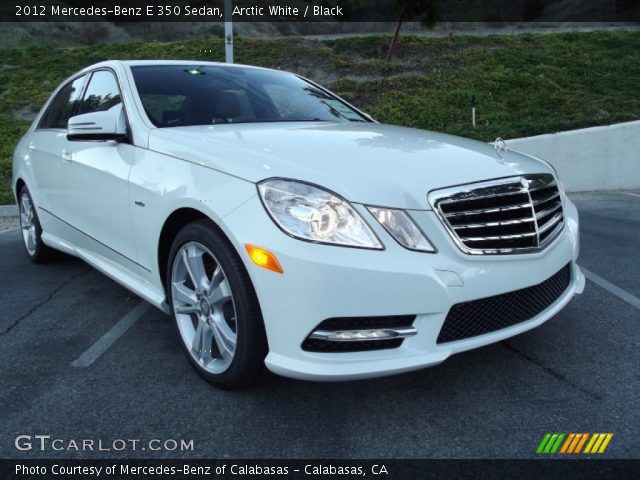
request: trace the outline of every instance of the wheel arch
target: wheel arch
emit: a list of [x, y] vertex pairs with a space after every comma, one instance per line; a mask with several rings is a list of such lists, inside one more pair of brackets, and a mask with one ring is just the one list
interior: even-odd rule
[[[214, 229], [224, 236], [231, 246], [235, 246], [223, 229], [211, 217], [200, 210], [190, 207], [182, 207], [175, 210], [168, 216], [163, 225], [159, 236], [157, 252], [158, 270], [163, 287], [166, 281], [168, 257], [174, 240], [179, 232], [183, 228], [188, 224], [196, 220], [204, 219], [208, 221]], [[237, 249], [234, 248], [238, 254]]]
[[[221, 372], [206, 370], [192, 354], [193, 339], [187, 338], [180, 333], [180, 341], [187, 350], [190, 361], [198, 373], [209, 381], [222, 388], [235, 389], [244, 387], [260, 379], [265, 371], [264, 361], [269, 351], [269, 343], [261, 307], [251, 278], [237, 246], [232, 240], [233, 234], [224, 232], [224, 226], [196, 207], [185, 206], [174, 210], [166, 219], [161, 230], [158, 249], [158, 264], [163, 280], [163, 286], [167, 295], [168, 313], [173, 314], [176, 325], [180, 331], [179, 321], [172, 309], [170, 299], [172, 287], [170, 282], [175, 280], [171, 275], [169, 257], [174, 249], [179, 252], [179, 248], [190, 241], [203, 242], [206, 247], [210, 231], [213, 245], [208, 247], [214, 255], [223, 255], [215, 259], [222, 268], [230, 283], [231, 294], [235, 296], [239, 294], [241, 301], [235, 304], [234, 308], [241, 308], [244, 335], [235, 339], [241, 356], [235, 351], [233, 361]], [[193, 222], [198, 222], [189, 231], [181, 235], [181, 230]], [[237, 296], [234, 302], [239, 301]]]
[[19, 176], [16, 180], [15, 185], [15, 196], [17, 202], [18, 200], [18, 196], [21, 189], [26, 186], [26, 182], [20, 177]]

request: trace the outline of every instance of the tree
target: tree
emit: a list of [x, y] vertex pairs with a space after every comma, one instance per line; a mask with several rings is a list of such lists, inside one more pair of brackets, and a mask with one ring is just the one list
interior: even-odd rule
[[386, 56], [386, 61], [390, 61], [393, 55], [394, 50], [397, 43], [403, 21], [416, 20], [420, 21], [423, 25], [432, 26], [436, 21], [440, 12], [440, 0], [394, 0], [395, 6], [398, 16], [398, 20], [395, 27], [393, 37]]

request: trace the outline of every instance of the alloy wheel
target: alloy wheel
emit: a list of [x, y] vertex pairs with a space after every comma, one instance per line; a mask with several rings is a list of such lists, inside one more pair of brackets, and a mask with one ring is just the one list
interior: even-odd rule
[[185, 244], [178, 250], [174, 258], [171, 277], [171, 288], [173, 309], [182, 339], [194, 360], [208, 373], [219, 374], [227, 370], [234, 359], [237, 341], [237, 331], [236, 312], [232, 292], [227, 278], [221, 266], [209, 249], [200, 243], [191, 241]]
[[23, 240], [28, 253], [31, 257], [35, 255], [37, 246], [36, 239], [37, 232], [36, 231], [35, 214], [31, 200], [27, 192], [23, 191], [20, 200], [20, 221]]

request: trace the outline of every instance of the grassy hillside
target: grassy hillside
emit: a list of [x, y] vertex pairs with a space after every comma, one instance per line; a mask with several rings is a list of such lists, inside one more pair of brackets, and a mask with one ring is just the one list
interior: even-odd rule
[[[511, 37], [455, 37], [436, 39], [420, 37], [402, 37], [395, 60], [388, 64], [383, 61], [388, 37], [349, 38], [327, 41], [288, 39], [267, 40], [237, 38], [236, 62], [286, 69], [300, 73], [324, 84], [384, 122], [443, 131], [489, 141], [498, 136], [510, 138], [636, 119], [640, 117], [640, 32], [594, 32], [537, 36], [528, 34]], [[51, 91], [62, 79], [82, 67], [104, 59], [163, 58], [206, 60], [223, 60], [223, 47], [221, 39], [212, 39], [166, 43], [110, 44], [66, 49], [28, 48], [2, 51], [0, 64], [0, 204], [13, 202], [9, 189], [12, 148]], [[477, 97], [477, 128], [470, 126], [471, 96]]]

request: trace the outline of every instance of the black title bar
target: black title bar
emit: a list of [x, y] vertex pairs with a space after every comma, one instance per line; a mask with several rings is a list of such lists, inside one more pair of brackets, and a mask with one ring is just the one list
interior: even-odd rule
[[640, 472], [640, 460], [410, 460], [230, 460], [53, 460], [0, 460], [0, 478], [25, 480], [72, 479], [76, 480], [93, 479], [193, 479], [242, 479], [273, 478], [294, 480], [313, 478], [369, 478], [390, 480], [403, 479], [419, 480], [425, 478], [437, 480], [492, 478], [527, 480], [532, 479], [614, 479], [618, 480], [637, 479]]
[[[415, 21], [428, 23], [439, 22], [487, 22], [491, 23], [514, 22], [640, 22], [640, 0], [576, 0], [569, 2], [554, 0], [306, 0], [232, 0], [231, 20], [238, 22], [366, 22]], [[124, 22], [220, 22], [225, 20], [224, 0], [68, 0], [64, 1], [46, 0], [17, 0], [0, 5], [0, 21], [7, 22], [86, 22], [101, 21]]]

